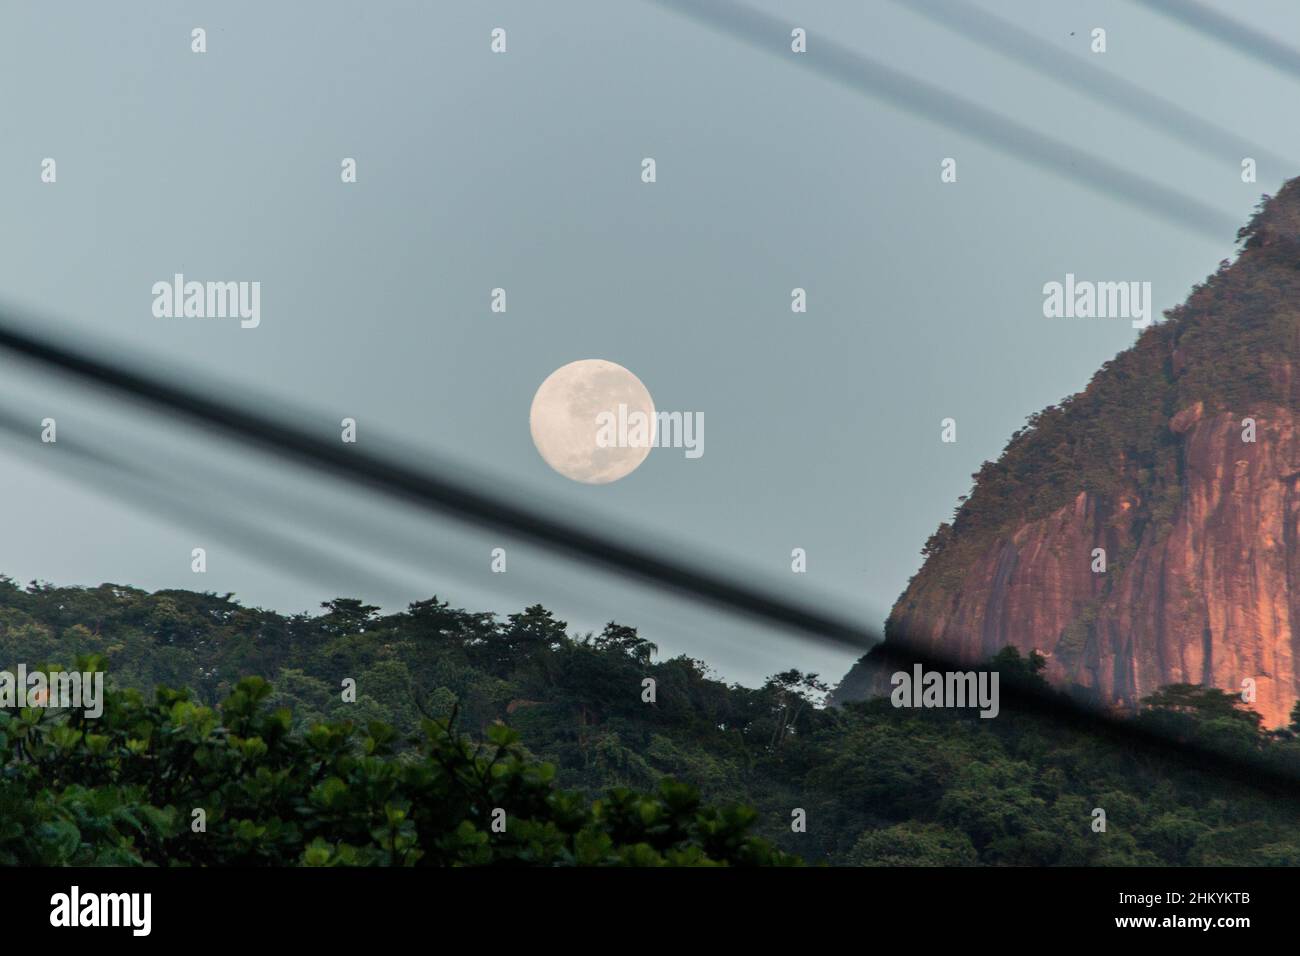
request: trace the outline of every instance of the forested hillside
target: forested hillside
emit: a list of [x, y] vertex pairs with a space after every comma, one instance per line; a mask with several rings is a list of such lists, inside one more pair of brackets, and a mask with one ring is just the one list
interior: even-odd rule
[[[598, 635], [574, 635], [541, 606], [499, 619], [432, 599], [387, 616], [353, 599], [334, 600], [317, 616], [288, 616], [240, 606], [231, 596], [104, 585], [97, 588], [22, 587], [5, 578], [0, 583], [0, 666], [35, 668], [97, 654], [117, 694], [98, 722], [42, 709], [3, 713], [0, 860], [91, 862], [785, 862], [749, 831], [810, 862], [869, 864], [973, 864], [1300, 863], [1300, 811], [1293, 803], [1008, 711], [989, 721], [966, 711], [897, 711], [885, 699], [821, 709], [822, 682], [792, 669], [756, 688], [728, 686], [685, 656], [665, 660], [631, 627], [611, 623]], [[1140, 719], [1160, 722], [1174, 733], [1300, 767], [1300, 746], [1289, 733], [1263, 734], [1256, 716], [1220, 692], [1170, 687]], [[1007, 650], [994, 663], [1007, 679], [1033, 680], [1043, 661]], [[495, 806], [527, 824], [496, 836], [489, 825]], [[192, 831], [192, 809], [202, 806], [208, 827], [201, 837]], [[1092, 829], [1096, 807], [1106, 810], [1106, 832]]]

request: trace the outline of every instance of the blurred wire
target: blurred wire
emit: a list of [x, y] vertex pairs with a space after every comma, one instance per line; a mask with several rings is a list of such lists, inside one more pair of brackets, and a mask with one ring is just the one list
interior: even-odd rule
[[[863, 648], [873, 640], [872, 632], [690, 565], [635, 548], [461, 484], [447, 475], [360, 450], [324, 442], [291, 424], [194, 391], [120, 363], [111, 364], [17, 330], [8, 311], [0, 309], [0, 348], [163, 412], [197, 422], [284, 459], [309, 463], [349, 482], [362, 484], [401, 500], [468, 522], [511, 532], [556, 550], [754, 618], [804, 633], [806, 639]], [[1103, 713], [1061, 693], [1004, 683], [1000, 690], [1002, 708], [1049, 717], [1066, 726], [1102, 736], [1232, 780], [1294, 796], [1300, 793], [1297, 770], [1222, 751], [1196, 741], [1174, 740], [1138, 722]], [[973, 665], [910, 648], [904, 639], [893, 638], [875, 649], [875, 666], [909, 668], [918, 663], [934, 671], [966, 671]], [[0, 423], [11, 434], [18, 427], [30, 442], [29, 427], [10, 417]], [[129, 492], [138, 476], [128, 471], [129, 480], [117, 479], [118, 491]], [[85, 461], [102, 467], [109, 464], [103, 455], [88, 455]], [[255, 533], [257, 528], [243, 528], [240, 533]]]
[[1219, 42], [1232, 46], [1249, 56], [1300, 79], [1300, 51], [1254, 29], [1195, 0], [1131, 0], [1138, 4], [1183, 24]]
[[807, 54], [790, 55], [788, 45], [790, 23], [731, 0], [648, 0], [789, 62], [825, 76], [840, 84], [957, 131], [1009, 155], [1190, 230], [1217, 242], [1231, 241], [1238, 228], [1233, 218], [1193, 197], [1021, 125], [977, 103], [876, 62], [826, 37], [813, 38]]
[[[395, 601], [397, 593], [392, 578], [375, 575], [370, 568], [330, 553], [299, 537], [274, 533], [264, 521], [254, 522], [228, 512], [216, 512], [208, 506], [209, 497], [176, 492], [177, 485], [163, 481], [115, 456], [81, 446], [65, 437], [52, 445], [43, 445], [34, 439], [29, 421], [6, 411], [0, 411], [0, 441], [19, 451], [30, 451], [35, 445], [45, 453], [26, 456], [43, 467], [77, 479], [93, 489], [110, 494], [146, 515], [157, 517], [160, 511], [192, 530], [229, 543], [268, 567], [314, 582], [323, 577], [364, 586], [374, 593]], [[67, 469], [68, 458], [76, 467]]]
[[1062, 53], [1033, 34], [964, 0], [890, 0], [901, 7], [928, 19], [933, 23], [1023, 65], [1094, 100], [1157, 127], [1214, 159], [1236, 161], [1251, 156], [1282, 177], [1286, 171], [1300, 171], [1300, 163], [1286, 158], [1213, 123], [1118, 76]]
[[484, 491], [479, 484], [453, 479], [447, 469], [419, 468], [398, 459], [339, 442], [327, 442], [286, 421], [190, 389], [119, 362], [112, 364], [21, 331], [22, 325], [11, 310], [0, 310], [0, 347], [36, 363], [139, 401], [163, 413], [200, 423], [247, 444], [441, 514], [508, 533], [598, 565], [606, 565], [621, 572], [802, 633], [819, 642], [863, 652], [880, 638], [872, 631], [847, 620], [771, 595], [738, 579], [664, 557], [650, 549], [629, 545]]

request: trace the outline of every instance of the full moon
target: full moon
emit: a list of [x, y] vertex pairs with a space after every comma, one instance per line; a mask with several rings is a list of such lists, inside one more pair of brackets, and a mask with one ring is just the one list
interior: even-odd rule
[[650, 444], [639, 447], [600, 447], [597, 440], [600, 413], [610, 413], [616, 422], [620, 419], [620, 405], [625, 406], [625, 417], [636, 412], [643, 413], [651, 424], [655, 421], [655, 411], [651, 395], [641, 381], [629, 370], [615, 363], [598, 358], [574, 361], [558, 369], [545, 379], [536, 392], [530, 409], [530, 431], [537, 450], [549, 466], [563, 476], [586, 484], [603, 484], [619, 480], [634, 471], [649, 454]]

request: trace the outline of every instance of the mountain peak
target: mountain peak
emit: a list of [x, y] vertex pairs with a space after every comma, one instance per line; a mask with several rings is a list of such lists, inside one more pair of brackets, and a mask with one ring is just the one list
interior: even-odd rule
[[1251, 222], [1238, 233], [1239, 239], [1247, 240], [1247, 248], [1279, 242], [1292, 243], [1300, 242], [1300, 176], [1285, 183], [1274, 197], [1265, 197]]
[[[951, 659], [981, 664], [1008, 645], [1045, 656], [1049, 680], [1101, 706], [1133, 709], [1165, 684], [1203, 684], [1241, 695], [1272, 727], [1285, 724], [1300, 693], [1300, 376], [1300, 183], [1298, 178], [1264, 201], [1240, 233], [1241, 253], [1192, 290], [1186, 301], [1098, 371], [1086, 389], [1030, 417], [999, 458], [980, 467], [972, 493], [926, 544], [924, 563], [890, 613], [885, 639]], [[861, 665], [845, 679], [835, 698], [840, 701], [881, 689]]]

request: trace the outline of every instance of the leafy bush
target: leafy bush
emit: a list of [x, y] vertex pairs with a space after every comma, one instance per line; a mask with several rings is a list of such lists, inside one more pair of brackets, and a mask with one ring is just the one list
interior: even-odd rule
[[[554, 766], [529, 760], [514, 731], [497, 724], [478, 745], [455, 732], [453, 720], [426, 720], [416, 754], [398, 754], [399, 736], [385, 723], [327, 722], [296, 732], [289, 710], [268, 708], [271, 685], [259, 677], [242, 678], [218, 710], [196, 703], [189, 692], [158, 688], [151, 703], [135, 690], [108, 691], [102, 718], [37, 709], [0, 712], [0, 751], [5, 755], [0, 790], [0, 863], [43, 865], [628, 865], [790, 865], [799, 861], [748, 833], [758, 814], [748, 807], [705, 807], [693, 787], [665, 778], [651, 794], [616, 788], [597, 802], [554, 786]], [[98, 667], [97, 660], [81, 660], [80, 670]]]

